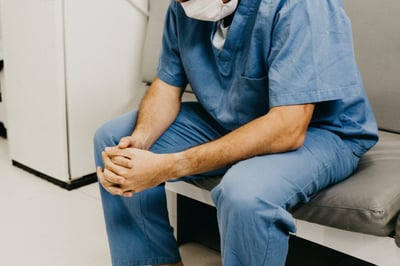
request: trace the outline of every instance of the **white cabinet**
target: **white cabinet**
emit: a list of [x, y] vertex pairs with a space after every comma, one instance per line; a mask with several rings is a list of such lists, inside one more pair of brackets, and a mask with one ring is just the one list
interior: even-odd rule
[[[141, 54], [147, 17], [128, 0], [1, 0], [4, 55], [5, 98], [10, 155], [15, 165], [20, 166], [67, 188], [73, 187], [87, 179], [93, 180], [95, 170], [93, 156], [92, 138], [97, 127], [107, 120], [126, 111], [135, 109], [143, 94], [143, 87], [140, 83]], [[147, 0], [135, 1], [143, 10], [147, 10]]]
[[[5, 130], [6, 122], [5, 107], [3, 97], [4, 99], [3, 88], [2, 90], [4, 77], [2, 71], [0, 71], [0, 136], [2, 136], [6, 134]], [[3, 58], [4, 58], [3, 54], [3, 50], [1, 28], [0, 29], [0, 58], [1, 62], [3, 62]], [[0, 10], [1, 10], [1, 6], [0, 5]], [[1, 20], [1, 16], [0, 17], [0, 22]], [[3, 63], [1, 63], [2, 66]], [[0, 12], [1, 15], [1, 11]]]
[[[4, 100], [4, 96], [3, 91], [4, 91], [3, 86], [4, 76], [2, 70], [0, 73], [0, 135], [1, 137], [5, 137], [6, 135], [6, 124], [7, 126], [6, 117]], [[1, 43], [1, 39], [0, 41]]]
[[3, 98], [4, 98], [3, 89], [2, 90], [3, 85], [3, 81], [4, 77], [3, 72], [0, 72], [0, 137], [6, 137], [6, 129], [7, 125], [6, 120], [5, 106]]

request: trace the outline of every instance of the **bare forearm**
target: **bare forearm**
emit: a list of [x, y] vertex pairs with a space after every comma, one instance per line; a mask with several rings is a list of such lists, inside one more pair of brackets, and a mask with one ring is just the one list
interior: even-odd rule
[[[302, 146], [304, 141], [308, 126], [315, 106], [310, 104], [274, 108], [266, 115], [252, 121], [238, 129], [216, 140], [181, 152], [169, 154], [158, 154], [134, 148], [121, 149], [117, 147], [108, 148], [102, 155], [106, 165], [105, 170], [98, 168], [98, 175], [103, 185], [113, 194], [131, 196], [133, 191], [138, 192], [155, 186], [163, 182], [185, 176], [197, 174], [217, 169], [245, 159], [260, 155], [283, 152], [294, 150]], [[144, 126], [154, 114], [150, 113], [143, 122]], [[155, 103], [154, 98], [150, 97], [150, 103]], [[170, 118], [176, 113], [171, 111]], [[160, 122], [158, 115], [156, 120]], [[164, 126], [169, 125], [165, 122]]]
[[197, 174], [213, 170], [227, 166], [239, 161], [260, 155], [284, 152], [297, 149], [303, 144], [308, 125], [312, 115], [313, 109], [313, 105], [302, 105], [304, 106], [292, 107], [290, 111], [296, 115], [289, 115], [283, 118], [280, 112], [272, 112], [251, 122], [219, 139], [190, 149], [173, 155], [176, 167], [174, 176], [178, 177], [183, 176]]
[[174, 120], [179, 112], [181, 96], [181, 89], [179, 88], [170, 86], [158, 79], [156, 79], [146, 93], [141, 103], [135, 129], [131, 135], [137, 139], [140, 139], [142, 143], [142, 148], [147, 149], [151, 146], [170, 125]]

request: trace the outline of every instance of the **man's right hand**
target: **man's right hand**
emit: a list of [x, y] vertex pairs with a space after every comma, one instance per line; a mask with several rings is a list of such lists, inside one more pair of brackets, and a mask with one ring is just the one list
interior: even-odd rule
[[120, 149], [124, 149], [130, 147], [135, 147], [136, 145], [135, 146], [135, 141], [132, 136], [126, 136], [128, 137], [124, 137], [120, 139], [118, 146]]
[[145, 139], [143, 138], [140, 139], [140, 138], [134, 135], [130, 136], [129, 136], [121, 138], [118, 145], [118, 148], [122, 149], [129, 148], [146, 149], [145, 143]]

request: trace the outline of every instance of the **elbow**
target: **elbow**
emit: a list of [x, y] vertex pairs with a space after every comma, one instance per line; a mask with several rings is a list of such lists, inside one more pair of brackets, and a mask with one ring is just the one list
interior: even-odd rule
[[304, 145], [305, 141], [305, 134], [301, 135], [293, 140], [291, 147], [291, 150], [295, 150], [299, 149]]
[[287, 151], [294, 151], [299, 149], [304, 145], [306, 137], [306, 131], [302, 131], [291, 135], [290, 140], [288, 143]]
[[287, 106], [273, 107], [267, 115], [272, 118], [272, 123], [280, 125], [279, 136], [277, 136], [281, 141], [282, 146], [279, 147], [286, 151], [292, 151], [296, 150], [300, 148], [304, 145], [309, 125], [313, 114], [314, 106], [313, 104], [307, 104], [303, 105], [297, 105]]

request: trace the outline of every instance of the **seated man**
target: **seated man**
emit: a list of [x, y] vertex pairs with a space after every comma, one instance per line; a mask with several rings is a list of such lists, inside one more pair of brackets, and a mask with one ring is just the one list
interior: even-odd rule
[[[356, 168], [360, 157], [375, 144], [378, 138], [376, 122], [362, 84], [354, 56], [351, 27], [340, 0], [191, 0], [187, 1], [172, 1], [167, 11], [157, 78], [149, 88], [137, 112], [128, 113], [105, 124], [95, 134], [95, 148], [97, 172], [101, 186], [101, 194], [113, 265], [182, 265], [177, 244], [168, 220], [164, 183], [168, 181], [223, 175], [221, 183], [211, 191], [217, 210], [217, 216], [221, 238], [221, 252], [223, 265], [236, 266], [284, 265], [288, 249], [289, 233], [296, 230], [294, 221], [288, 209], [307, 200], [315, 193], [350, 176]], [[181, 96], [187, 84], [191, 86], [199, 102], [181, 103]]]

